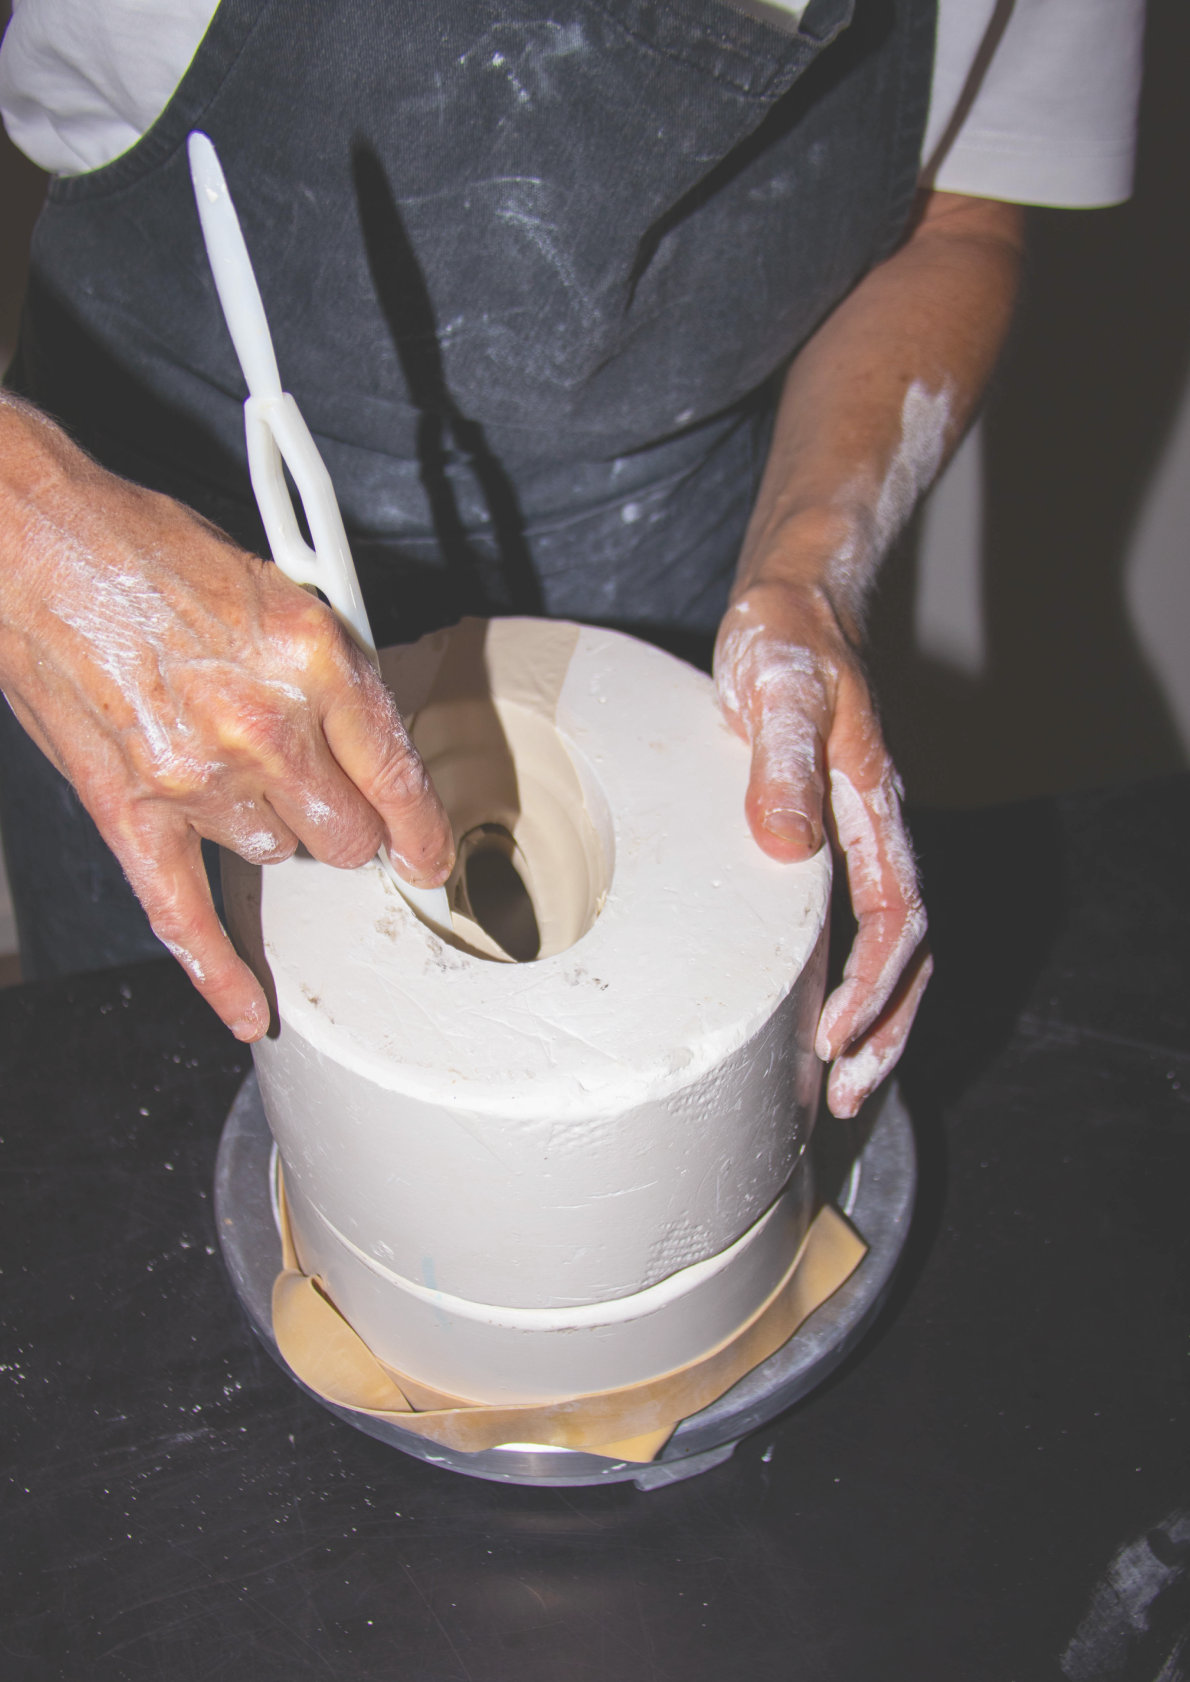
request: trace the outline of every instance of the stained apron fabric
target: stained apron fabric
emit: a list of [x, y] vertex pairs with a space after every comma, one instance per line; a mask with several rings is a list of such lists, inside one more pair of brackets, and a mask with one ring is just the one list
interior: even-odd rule
[[[792, 354], [864, 273], [896, 247], [912, 204], [929, 93], [935, 0], [811, 0], [796, 34], [712, 0], [448, 0], [405, 9], [388, 0], [226, 0], [163, 116], [131, 151], [94, 173], [53, 182], [37, 231], [13, 385], [58, 418], [107, 467], [186, 501], [255, 551], [267, 554], [248, 486], [241, 405], [246, 391], [219, 311], [191, 194], [184, 139], [200, 126], [218, 146], [260, 282], [285, 387], [295, 395], [333, 476], [379, 642], [405, 641], [467, 613], [540, 613], [608, 623], [691, 649], [708, 644], [720, 617], [765, 455], [778, 377]], [[26, 975], [52, 975], [161, 952], [91, 819], [6, 712], [0, 728], [0, 809]]]

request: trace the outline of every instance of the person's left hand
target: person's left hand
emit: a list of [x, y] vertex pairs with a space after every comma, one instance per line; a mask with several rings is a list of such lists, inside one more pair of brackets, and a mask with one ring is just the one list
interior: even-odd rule
[[832, 838], [844, 857], [858, 929], [841, 984], [824, 1003], [814, 1048], [823, 1062], [833, 1062], [826, 1095], [831, 1112], [851, 1118], [898, 1061], [933, 967], [915, 863], [900, 809], [901, 785], [888, 753], [862, 664], [823, 594], [767, 583], [741, 596], [725, 616], [717, 643], [715, 673], [725, 716], [753, 750], [745, 813], [760, 848], [775, 859], [794, 863], [808, 858]]

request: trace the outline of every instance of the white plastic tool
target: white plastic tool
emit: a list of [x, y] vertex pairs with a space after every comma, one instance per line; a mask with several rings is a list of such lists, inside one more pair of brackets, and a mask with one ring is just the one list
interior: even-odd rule
[[[293, 397], [282, 389], [275, 353], [260, 293], [237, 215], [214, 145], [204, 133], [193, 131], [188, 142], [190, 170], [206, 248], [226, 323], [249, 391], [244, 407], [249, 472], [274, 562], [294, 583], [319, 589], [353, 639], [379, 671], [376, 649], [330, 476]], [[446, 889], [420, 889], [400, 878], [383, 848], [378, 859], [420, 919], [440, 932], [453, 932]], [[287, 465], [300, 497], [313, 542], [312, 549], [301, 535], [284, 474]]]

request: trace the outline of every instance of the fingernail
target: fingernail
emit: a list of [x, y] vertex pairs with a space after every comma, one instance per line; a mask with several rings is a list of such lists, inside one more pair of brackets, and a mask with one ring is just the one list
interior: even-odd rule
[[264, 1037], [269, 1025], [267, 1013], [263, 1014], [258, 1010], [252, 1010], [231, 1025], [231, 1030], [236, 1039], [244, 1043], [253, 1043]]
[[825, 1063], [836, 1062], [845, 1057], [854, 1043], [855, 1036], [847, 1035], [839, 1038], [837, 1042], [829, 1037], [820, 1039], [816, 1044], [816, 1055]]
[[815, 852], [821, 843], [817, 825], [804, 812], [789, 808], [775, 808], [766, 812], [763, 819], [764, 827], [775, 836], [785, 842], [803, 846]]
[[414, 885], [420, 888], [436, 888], [444, 885], [451, 873], [454, 863], [453, 854], [449, 861], [441, 863], [422, 875], [413, 877]]
[[445, 883], [454, 867], [455, 855], [453, 845], [450, 852], [436, 864], [426, 869], [418, 869], [405, 857], [394, 848], [388, 848], [389, 859], [400, 876], [414, 886], [421, 889], [437, 888]]

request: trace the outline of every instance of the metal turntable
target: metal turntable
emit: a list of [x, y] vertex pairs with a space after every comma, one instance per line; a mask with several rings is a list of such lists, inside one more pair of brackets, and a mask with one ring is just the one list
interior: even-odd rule
[[916, 1183], [916, 1158], [911, 1124], [895, 1081], [886, 1084], [851, 1123], [824, 1117], [815, 1130], [816, 1179], [821, 1192], [847, 1216], [870, 1248], [854, 1275], [806, 1321], [781, 1349], [761, 1363], [714, 1403], [681, 1422], [655, 1462], [641, 1465], [567, 1449], [492, 1449], [471, 1453], [447, 1449], [395, 1424], [332, 1405], [300, 1384], [280, 1355], [272, 1334], [271, 1291], [281, 1264], [281, 1244], [272, 1209], [273, 1144], [254, 1073], [242, 1085], [222, 1130], [215, 1175], [215, 1212], [223, 1256], [238, 1297], [261, 1341], [292, 1381], [347, 1424], [428, 1463], [489, 1481], [542, 1486], [578, 1486], [630, 1481], [645, 1491], [693, 1476], [727, 1460], [740, 1440], [817, 1387], [858, 1343], [885, 1303], [908, 1233]]

